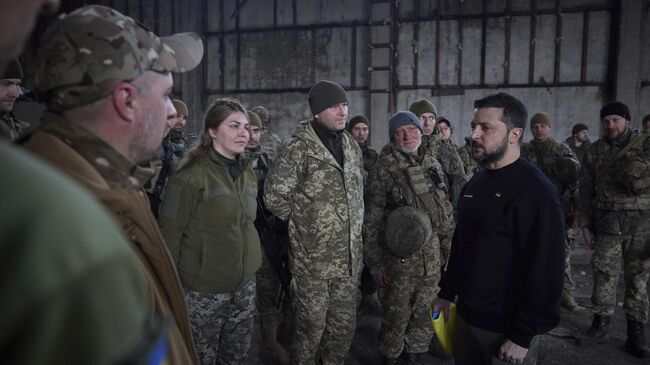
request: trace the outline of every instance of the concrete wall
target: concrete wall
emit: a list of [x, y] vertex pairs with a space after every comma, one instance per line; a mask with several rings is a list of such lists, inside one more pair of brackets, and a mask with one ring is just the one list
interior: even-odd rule
[[618, 98], [630, 104], [635, 124], [643, 114], [650, 113], [650, 24], [649, 1], [589, 0], [406, 0], [382, 3], [365, 0], [100, 0], [105, 4], [131, 15], [161, 35], [185, 31], [202, 33], [206, 46], [204, 61], [196, 70], [175, 78], [177, 94], [187, 102], [192, 112], [188, 129], [196, 133], [201, 130], [203, 111], [217, 97], [237, 98], [247, 106], [265, 105], [272, 113], [272, 128], [284, 139], [289, 138], [297, 121], [309, 117], [307, 94], [312, 84], [321, 78], [338, 82], [350, 91], [350, 115], [363, 114], [370, 117], [372, 125], [371, 143], [378, 149], [388, 140], [386, 121], [395, 110], [405, 109], [416, 98], [430, 98], [455, 126], [454, 141], [459, 144], [468, 132], [475, 99], [500, 91], [511, 93], [526, 103], [530, 115], [541, 110], [553, 119], [553, 136], [564, 139], [574, 123], [581, 122], [589, 125], [593, 135], [597, 135], [599, 108], [607, 101]]

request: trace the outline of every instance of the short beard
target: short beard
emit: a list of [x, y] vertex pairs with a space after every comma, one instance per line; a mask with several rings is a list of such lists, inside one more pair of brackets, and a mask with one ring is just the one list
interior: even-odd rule
[[398, 149], [402, 152], [407, 154], [411, 154], [417, 151], [419, 148], [421, 144], [421, 139], [416, 146], [410, 149], [397, 145]]
[[483, 156], [479, 158], [478, 162], [480, 166], [484, 167], [490, 164], [500, 161], [504, 156], [507, 150], [508, 144], [508, 139], [509, 133], [506, 133], [504, 138], [494, 151], [488, 152], [486, 149], [486, 153]]
[[[156, 146], [147, 146], [147, 138], [155, 129], [155, 122], [151, 113], [147, 113], [144, 117], [142, 124], [129, 149], [129, 157], [132, 162], [139, 164], [162, 158], [164, 153], [162, 145], [162, 138]], [[169, 129], [167, 125], [165, 127], [165, 135], [167, 134]]]

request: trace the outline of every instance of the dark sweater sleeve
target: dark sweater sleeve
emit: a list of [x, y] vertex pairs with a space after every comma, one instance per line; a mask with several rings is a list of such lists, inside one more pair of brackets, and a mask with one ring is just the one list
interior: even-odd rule
[[448, 259], [447, 270], [448, 271], [442, 272], [441, 278], [439, 286], [440, 290], [438, 294], [438, 297], [451, 301], [454, 300], [457, 293], [456, 290], [456, 267], [457, 265], [454, 260], [457, 256], [458, 247], [457, 241], [457, 237], [458, 233], [456, 228], [453, 235], [450, 254]]
[[563, 212], [558, 196], [554, 189], [541, 182], [539, 189], [531, 189], [525, 193], [525, 198], [520, 201], [515, 213], [519, 248], [521, 255], [518, 263], [520, 279], [517, 283], [518, 296], [516, 300], [514, 317], [512, 323], [512, 329], [508, 336], [511, 341], [523, 347], [528, 348], [533, 337], [546, 332], [553, 328], [559, 323], [560, 315], [560, 298], [562, 293], [565, 238], [565, 233]]

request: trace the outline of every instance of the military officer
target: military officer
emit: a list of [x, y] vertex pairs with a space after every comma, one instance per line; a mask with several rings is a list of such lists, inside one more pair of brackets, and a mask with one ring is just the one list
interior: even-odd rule
[[281, 138], [275, 133], [271, 131], [270, 127], [271, 123], [271, 115], [269, 111], [266, 107], [262, 106], [256, 106], [251, 109], [252, 112], [256, 113], [259, 117], [262, 123], [262, 128], [261, 132], [260, 143], [264, 151], [269, 157], [271, 160], [275, 160], [279, 148], [282, 142]]
[[14, 141], [29, 128], [29, 124], [16, 118], [13, 112], [14, 102], [20, 95], [20, 85], [23, 78], [22, 68], [20, 62], [14, 58], [8, 64], [0, 79], [0, 137]]

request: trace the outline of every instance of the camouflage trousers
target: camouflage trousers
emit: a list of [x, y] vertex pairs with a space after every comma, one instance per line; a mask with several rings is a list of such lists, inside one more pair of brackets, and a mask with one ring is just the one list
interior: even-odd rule
[[624, 310], [627, 316], [637, 321], [646, 322], [648, 315], [648, 308], [647, 283], [650, 272], [650, 211], [611, 211], [602, 214], [597, 221], [597, 226], [595, 247], [591, 262], [594, 277], [592, 300], [594, 313], [607, 316], [613, 315], [616, 303], [616, 287], [620, 272], [620, 266], [622, 258], [625, 287]]
[[184, 289], [188, 305], [191, 326], [199, 360], [202, 365], [240, 365], [244, 364], [250, 347], [255, 310], [255, 280], [251, 280], [236, 292], [211, 294], [198, 292]]
[[282, 288], [277, 274], [264, 254], [262, 258], [262, 263], [256, 274], [257, 309], [262, 320], [269, 317], [276, 318], [278, 314], [280, 289]]
[[571, 263], [571, 253], [574, 240], [570, 238], [567, 238], [565, 248], [565, 258], [564, 273], [563, 292], [563, 296], [573, 296], [573, 292], [575, 288], [575, 283], [572, 272]]
[[320, 350], [320, 358], [323, 365], [344, 364], [350, 348], [356, 327], [356, 307], [359, 294], [359, 276], [329, 279], [298, 276], [294, 275], [291, 282], [292, 300], [294, 312], [294, 332], [291, 345], [290, 354], [292, 365], [311, 365], [315, 363], [316, 353]]
[[433, 331], [430, 316], [431, 304], [439, 289], [437, 285], [440, 278], [440, 275], [428, 276], [412, 276], [396, 273], [388, 273], [388, 283], [382, 303], [384, 308], [384, 313], [379, 335], [379, 350], [386, 357], [396, 358], [404, 351], [411, 353], [422, 353], [427, 351], [433, 335]]

